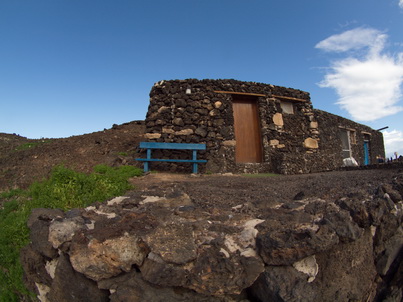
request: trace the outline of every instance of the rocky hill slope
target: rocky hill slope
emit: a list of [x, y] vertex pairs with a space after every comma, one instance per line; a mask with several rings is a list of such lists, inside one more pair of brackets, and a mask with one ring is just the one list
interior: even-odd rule
[[0, 192], [8, 189], [17, 188], [25, 188], [35, 181], [47, 177], [54, 166], [61, 164], [79, 171], [86, 172], [90, 172], [95, 165], [105, 163], [110, 165], [135, 164], [134, 158], [136, 155], [138, 144], [142, 139], [144, 131], [144, 121], [134, 121], [120, 125], [115, 125], [110, 129], [83, 135], [66, 138], [56, 139], [43, 139], [33, 140], [13, 134], [8, 134], [0, 133]]

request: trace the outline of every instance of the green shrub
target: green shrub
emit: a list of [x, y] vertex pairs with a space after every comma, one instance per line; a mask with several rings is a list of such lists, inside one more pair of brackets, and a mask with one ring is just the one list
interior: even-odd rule
[[104, 201], [113, 197], [121, 195], [131, 188], [128, 179], [135, 176], [139, 176], [143, 173], [139, 168], [128, 166], [122, 166], [118, 168], [114, 168], [104, 165], [97, 165], [91, 174], [80, 173], [61, 166], [56, 167], [52, 172], [50, 178], [33, 184], [26, 191], [14, 190], [0, 194], [0, 202], [3, 206], [0, 210], [0, 301], [20, 301], [22, 296], [29, 300], [30, 293], [25, 288], [22, 282], [23, 271], [19, 259], [20, 249], [29, 243], [29, 230], [25, 224], [33, 208], [57, 208], [65, 210], [87, 206], [97, 201]]

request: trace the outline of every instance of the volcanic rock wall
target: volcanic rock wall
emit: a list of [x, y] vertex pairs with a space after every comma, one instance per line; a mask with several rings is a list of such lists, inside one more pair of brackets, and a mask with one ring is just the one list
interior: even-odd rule
[[[375, 163], [376, 154], [384, 155], [382, 135], [367, 127], [342, 118], [313, 109], [310, 99], [309, 93], [299, 90], [260, 83], [231, 80], [203, 80], [190, 79], [186, 80], [161, 81], [155, 84], [150, 93], [150, 103], [146, 119], [146, 133], [144, 137], [149, 141], [187, 143], [205, 143], [208, 151], [200, 153], [200, 159], [208, 159], [207, 165], [201, 165], [201, 172], [274, 172], [284, 174], [304, 173], [331, 170], [342, 166], [341, 143], [338, 126], [357, 129], [361, 136], [354, 145], [353, 155], [357, 154], [359, 163], [363, 162], [363, 147], [362, 143], [363, 131], [371, 138], [375, 138], [371, 144], [371, 162]], [[263, 154], [261, 163], [236, 163], [235, 152], [237, 143], [234, 127], [233, 99], [240, 96], [252, 98], [257, 103], [261, 141]], [[153, 163], [153, 167], [175, 171], [190, 171], [189, 165]], [[190, 158], [186, 152], [160, 152], [154, 154], [155, 158], [163, 157], [174, 158]], [[290, 113], [284, 106], [292, 108]]]
[[[342, 166], [342, 157], [340, 157], [342, 150], [340, 140], [340, 131], [349, 131], [351, 136], [350, 139], [351, 152], [352, 156], [360, 165], [364, 165], [364, 151], [363, 149], [364, 141], [367, 140], [369, 144], [369, 164], [377, 164], [377, 156], [385, 157], [383, 137], [382, 133], [369, 127], [321, 110], [314, 110], [315, 116], [320, 125], [321, 131], [319, 138], [321, 143], [321, 152], [325, 157], [318, 157], [318, 160], [322, 161], [321, 165], [326, 166], [330, 169], [335, 166], [338, 167]], [[326, 162], [330, 162], [331, 164], [326, 164]]]
[[213, 208], [194, 198], [188, 189], [171, 185], [148, 191], [139, 191], [82, 209], [75, 209], [65, 213], [59, 210], [35, 209], [28, 222], [31, 232], [31, 243], [23, 250], [21, 258], [24, 267], [26, 285], [40, 296], [41, 301], [68, 302], [97, 301], [134, 302], [151, 301], [155, 302], [200, 301], [212, 302], [283, 301], [337, 302], [356, 301], [401, 301], [403, 285], [403, 241], [402, 218], [403, 175], [399, 174], [392, 182], [381, 185], [376, 192], [370, 193], [365, 189], [349, 194], [334, 201], [311, 197], [296, 196], [293, 200], [271, 204], [267, 202], [256, 207], [247, 202], [234, 204], [230, 198], [221, 203], [213, 202]]
[[[317, 137], [314, 126], [311, 122], [314, 121], [311, 104], [308, 93], [294, 89], [252, 82], [244, 82], [233, 80], [191, 80], [162, 81], [155, 84], [150, 93], [150, 104], [146, 119], [146, 131], [145, 138], [156, 141], [167, 142], [206, 143], [207, 151], [202, 156], [209, 161], [204, 171], [219, 172], [268, 171], [282, 170], [281, 165], [277, 159], [281, 159], [280, 153], [315, 152], [316, 144], [304, 145], [306, 139], [314, 141]], [[231, 92], [249, 95], [257, 99], [263, 146], [263, 163], [255, 164], [236, 164], [235, 159], [235, 148], [234, 121]], [[284, 117], [281, 112], [279, 96], [285, 97], [287, 101], [293, 100], [296, 114], [292, 117]], [[294, 128], [298, 131], [288, 131]]]

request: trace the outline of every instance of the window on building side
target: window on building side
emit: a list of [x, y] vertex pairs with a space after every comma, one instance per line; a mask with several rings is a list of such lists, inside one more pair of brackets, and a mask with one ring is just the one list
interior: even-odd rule
[[291, 102], [282, 101], [281, 100], [280, 105], [283, 111], [283, 113], [290, 114], [294, 114], [294, 104]]
[[342, 156], [343, 158], [347, 158], [351, 157], [351, 151], [350, 138], [350, 134], [348, 130], [342, 129], [341, 130], [340, 134], [342, 145]]
[[354, 130], [349, 130], [350, 140], [351, 144], [355, 144], [357, 143], [356, 138], [356, 131]]

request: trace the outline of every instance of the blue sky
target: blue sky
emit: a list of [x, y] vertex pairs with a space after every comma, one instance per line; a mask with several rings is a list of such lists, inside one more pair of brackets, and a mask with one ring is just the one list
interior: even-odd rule
[[390, 126], [384, 133], [387, 152], [389, 156], [394, 152], [403, 153], [403, 0], [307, 0], [279, 1], [257, 0], [199, 0], [144, 1], [124, 0], [0, 0], [0, 132], [19, 134], [31, 138], [57, 138], [99, 131], [117, 124], [145, 118], [149, 100], [149, 92], [154, 83], [163, 80], [193, 78], [232, 79], [260, 82], [299, 89], [310, 92], [314, 107], [363, 123], [375, 129]]

